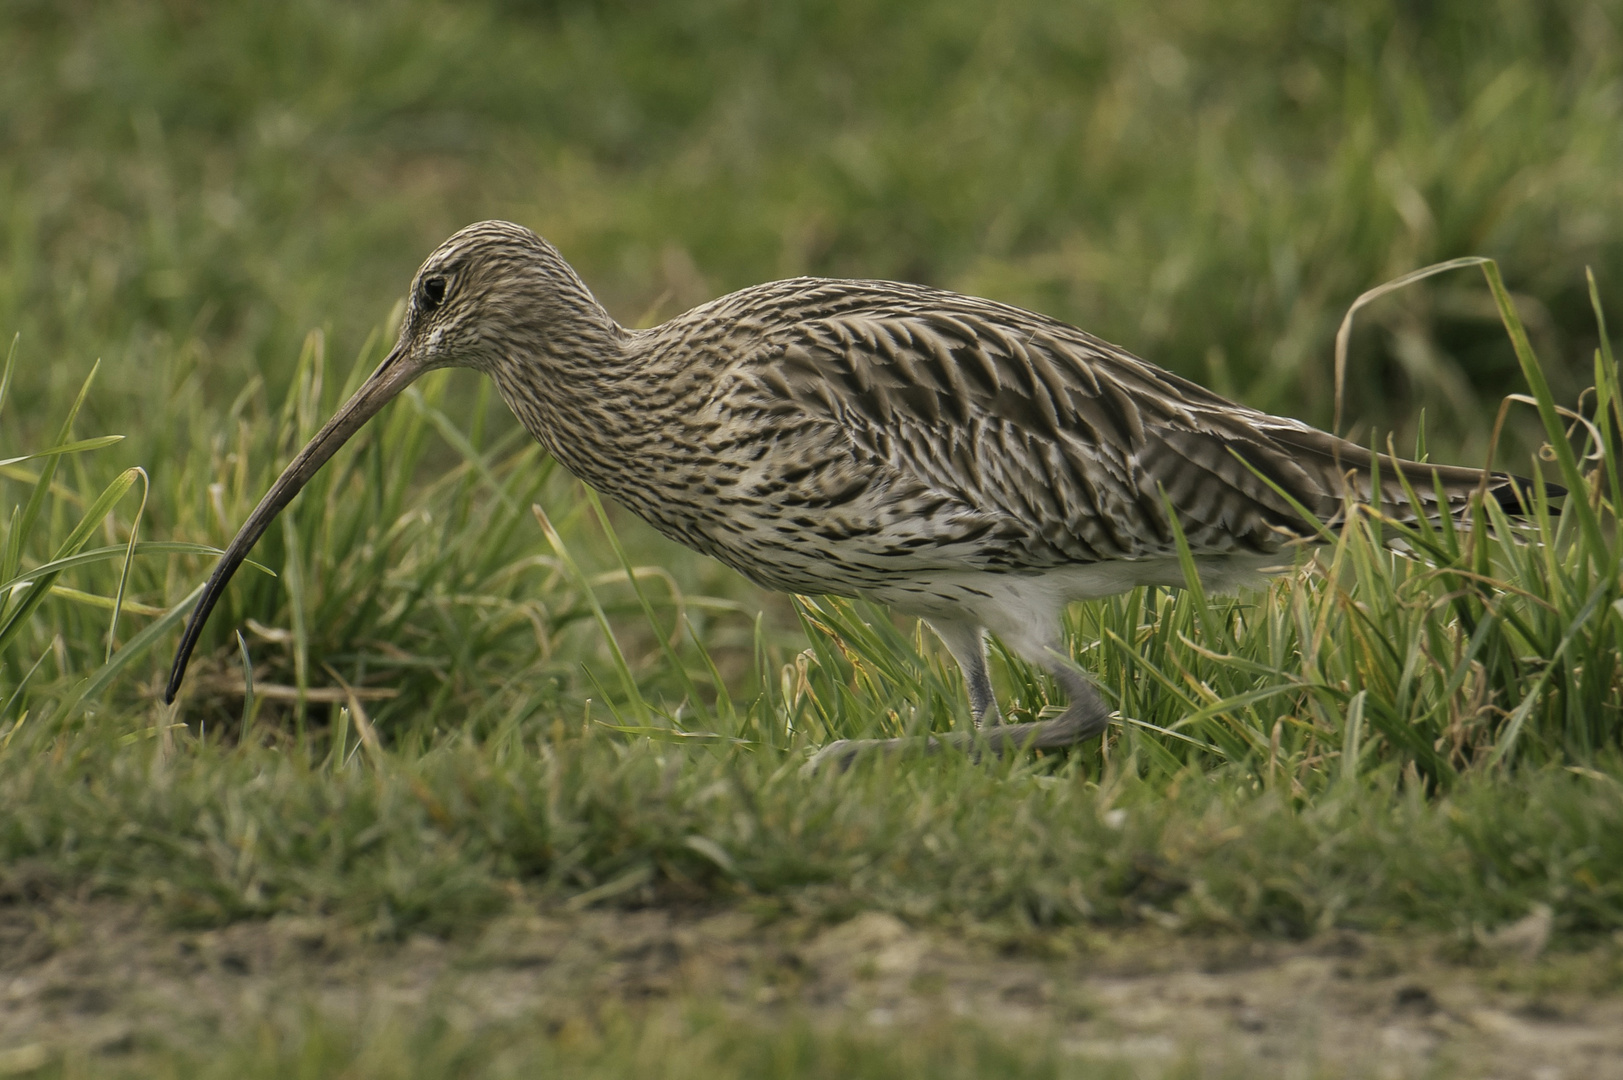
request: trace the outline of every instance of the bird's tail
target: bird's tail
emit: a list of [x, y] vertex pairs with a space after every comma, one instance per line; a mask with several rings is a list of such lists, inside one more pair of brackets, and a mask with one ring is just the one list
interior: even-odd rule
[[[1329, 525], [1343, 517], [1349, 494], [1355, 502], [1377, 505], [1392, 519], [1408, 524], [1449, 516], [1461, 520], [1469, 511], [1473, 496], [1480, 491], [1512, 517], [1527, 517], [1535, 504], [1535, 481], [1514, 474], [1414, 461], [1376, 453], [1360, 445], [1313, 429], [1269, 433], [1274, 440], [1288, 448], [1297, 466], [1321, 479], [1301, 502]], [[1549, 499], [1567, 494], [1565, 487], [1545, 481], [1542, 488]]]

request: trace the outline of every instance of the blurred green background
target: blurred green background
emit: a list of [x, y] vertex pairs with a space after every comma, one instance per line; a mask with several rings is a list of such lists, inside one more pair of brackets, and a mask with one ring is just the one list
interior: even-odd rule
[[[1056, 315], [1255, 406], [1329, 423], [1331, 339], [1345, 307], [1363, 290], [1412, 268], [1464, 253], [1498, 257], [1564, 390], [1585, 386], [1593, 331], [1582, 279], [1588, 264], [1608, 291], [1623, 279], [1623, 110], [1619, 5], [1567, 0], [1053, 2], [709, 0], [598, 3], [76, 2], [6, 0], [0, 43], [0, 332], [23, 334], [22, 400], [68, 392], [96, 356], [108, 365], [90, 415], [119, 412], [124, 401], [183, 402], [191, 422], [171, 432], [130, 432], [129, 457], [159, 468], [171, 441], [205, 437], [253, 371], [281, 390], [308, 328], [326, 327], [332, 354], [347, 359], [385, 318], [423, 256], [455, 227], [490, 216], [518, 219], [552, 239], [623, 322], [649, 323], [738, 286], [795, 274], [902, 278], [994, 297]], [[1356, 339], [1349, 416], [1408, 432], [1422, 407], [1450, 450], [1476, 452], [1499, 395], [1520, 388], [1512, 356], [1473, 272], [1380, 304]]]

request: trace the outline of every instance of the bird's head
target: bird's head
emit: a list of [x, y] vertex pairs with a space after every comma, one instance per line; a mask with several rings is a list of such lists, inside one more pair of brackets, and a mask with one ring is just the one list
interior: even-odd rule
[[407, 310], [396, 345], [365, 382], [286, 467], [235, 536], [200, 595], [178, 648], [165, 697], [172, 702], [206, 618], [252, 546], [322, 465], [371, 417], [426, 371], [453, 366], [475, 368], [502, 380], [517, 365], [558, 357], [591, 355], [588, 339], [619, 331], [556, 249], [529, 229], [505, 221], [486, 221], [459, 230], [428, 257], [413, 280]]
[[462, 366], [494, 374], [515, 357], [542, 357], [569, 347], [574, 336], [602, 328], [611, 322], [578, 276], [552, 245], [526, 227], [503, 221], [485, 221], [460, 230], [429, 255], [414, 277], [400, 337], [390, 359], [413, 376], [439, 367]]

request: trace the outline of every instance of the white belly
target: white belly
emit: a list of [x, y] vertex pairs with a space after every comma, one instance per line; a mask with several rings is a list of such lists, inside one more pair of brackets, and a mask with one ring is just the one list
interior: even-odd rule
[[[933, 620], [973, 623], [994, 632], [1015, 651], [1032, 658], [1057, 641], [1059, 615], [1069, 602], [1105, 598], [1145, 585], [1180, 587], [1185, 584], [1182, 568], [1174, 556], [1134, 560], [1115, 560], [1058, 567], [1046, 571], [1020, 574], [982, 571], [955, 571], [866, 591], [865, 596], [901, 612]], [[1290, 569], [1289, 554], [1196, 555], [1195, 560], [1203, 588], [1210, 593], [1228, 593], [1263, 584], [1267, 575]]]

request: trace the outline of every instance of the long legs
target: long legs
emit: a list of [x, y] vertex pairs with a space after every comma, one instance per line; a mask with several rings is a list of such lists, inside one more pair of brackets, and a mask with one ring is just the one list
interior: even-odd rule
[[973, 733], [957, 732], [921, 737], [835, 741], [817, 753], [807, 767], [814, 770], [830, 763], [843, 768], [859, 754], [872, 750], [894, 750], [921, 748], [931, 751], [950, 746], [977, 752], [983, 748], [999, 756], [1025, 748], [1052, 749], [1076, 744], [1103, 733], [1111, 712], [1093, 685], [1046, 642], [1040, 652], [1040, 661], [1065, 691], [1069, 705], [1062, 714], [1049, 720], [1003, 725], [992, 692], [987, 663], [983, 628], [968, 622], [931, 620], [930, 624], [961, 666], [978, 730]]
[[985, 631], [981, 626], [966, 620], [938, 619], [926, 620], [957, 662], [964, 677], [971, 706], [972, 716], [977, 725], [997, 725], [1002, 721], [993, 693], [987, 661]]
[[1077, 744], [1104, 732], [1108, 722], [1110, 710], [1097, 691], [1084, 677], [1070, 667], [1056, 664], [1048, 669], [1065, 690], [1068, 701], [1067, 709], [1059, 716], [1046, 720], [984, 728], [979, 734], [993, 752], [1001, 754], [1022, 748], [1049, 749]]

